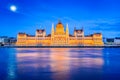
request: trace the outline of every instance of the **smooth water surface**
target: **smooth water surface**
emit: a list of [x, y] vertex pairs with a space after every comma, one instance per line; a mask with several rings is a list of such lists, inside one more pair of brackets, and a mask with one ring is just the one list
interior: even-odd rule
[[11, 48], [0, 48], [0, 80], [120, 80], [120, 49], [118, 48], [73, 48], [59, 48], [61, 49], [55, 48], [48, 49], [46, 48], [42, 49], [36, 48], [15, 48], [17, 49]]

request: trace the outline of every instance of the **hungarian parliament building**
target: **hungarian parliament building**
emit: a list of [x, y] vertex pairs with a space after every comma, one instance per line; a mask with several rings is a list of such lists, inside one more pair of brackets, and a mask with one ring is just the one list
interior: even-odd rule
[[35, 33], [35, 36], [32, 36], [28, 34], [24, 33], [18, 33], [17, 37], [17, 41], [16, 45], [19, 46], [101, 46], [103, 45], [102, 34], [100, 33], [96, 33], [89, 35], [85, 36], [84, 34], [84, 30], [82, 29], [74, 29], [74, 31], [73, 35], [69, 34], [69, 31], [68, 24], [66, 24], [66, 30], [64, 30], [64, 28], [63, 24], [59, 21], [57, 25], [56, 24], [56, 28], [53, 23], [52, 25], [51, 33], [52, 34], [46, 35], [46, 33], [45, 29], [37, 29]]

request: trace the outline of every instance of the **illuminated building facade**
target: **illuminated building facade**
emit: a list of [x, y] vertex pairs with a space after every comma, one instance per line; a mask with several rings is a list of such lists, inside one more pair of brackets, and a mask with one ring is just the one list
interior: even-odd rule
[[84, 45], [89, 46], [102, 46], [103, 44], [102, 38], [102, 34], [100, 33], [93, 33], [95, 34], [85, 36], [84, 34], [84, 30], [82, 29], [74, 29], [74, 34], [72, 35], [69, 34], [69, 31], [68, 24], [66, 24], [66, 30], [64, 30], [64, 28], [63, 24], [59, 21], [57, 25], [56, 24], [56, 28], [54, 28], [54, 24], [52, 24], [51, 34], [47, 35], [46, 36], [46, 32], [45, 29], [36, 30], [36, 32], [35, 36], [32, 36], [25, 33], [18, 33], [17, 37], [17, 41], [16, 45], [21, 46], [79, 46], [83, 45], [86, 46]]

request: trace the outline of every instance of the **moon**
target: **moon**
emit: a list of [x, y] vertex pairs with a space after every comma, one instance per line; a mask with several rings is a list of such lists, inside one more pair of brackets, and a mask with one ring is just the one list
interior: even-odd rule
[[15, 5], [11, 5], [10, 8], [11, 11], [15, 12], [17, 9], [17, 7]]

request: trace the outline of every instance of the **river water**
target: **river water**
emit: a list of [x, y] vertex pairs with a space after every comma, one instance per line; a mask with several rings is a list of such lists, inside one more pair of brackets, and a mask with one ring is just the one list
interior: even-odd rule
[[0, 80], [120, 80], [120, 49], [118, 48], [47, 48], [41, 48], [43, 49], [37, 48], [0, 48]]

